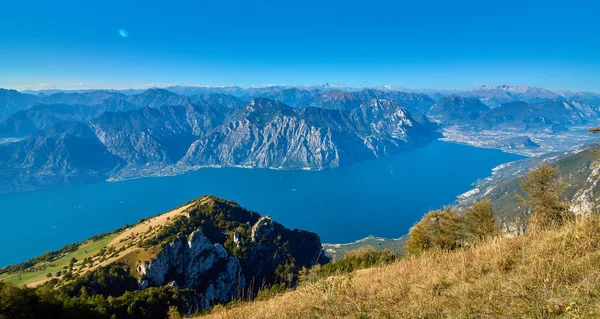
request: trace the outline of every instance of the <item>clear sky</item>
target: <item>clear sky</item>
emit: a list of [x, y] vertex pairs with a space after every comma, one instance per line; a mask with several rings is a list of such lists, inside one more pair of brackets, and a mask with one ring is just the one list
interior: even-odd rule
[[124, 88], [174, 84], [227, 85], [292, 84], [315, 84], [330, 83], [357, 86], [375, 86], [387, 84], [411, 88], [469, 88], [487, 84], [529, 84], [548, 88], [600, 91], [600, 1], [507, 0], [503, 1], [430, 1], [426, 0], [396, 1], [367, 0], [359, 1], [290, 1], [286, 0], [258, 1], [202, 0], [187, 1], [77, 0], [62, 1], [40, 0], [3, 0], [0, 10], [0, 87], [21, 89], [66, 88]]

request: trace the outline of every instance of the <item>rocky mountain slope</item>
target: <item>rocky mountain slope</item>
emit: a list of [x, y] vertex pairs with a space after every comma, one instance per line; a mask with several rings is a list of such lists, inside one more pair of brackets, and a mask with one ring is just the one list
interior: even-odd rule
[[519, 102], [512, 102], [503, 104], [483, 114], [479, 117], [474, 125], [483, 129], [504, 129], [509, 128], [521, 130], [540, 130], [549, 129], [555, 132], [560, 132], [557, 130], [568, 130], [567, 126], [582, 125], [588, 121], [597, 119], [600, 114], [598, 109], [592, 107], [588, 104], [583, 104], [569, 101], [562, 99], [546, 100], [542, 102], [533, 103]]
[[490, 109], [476, 98], [465, 98], [455, 95], [451, 95], [437, 100], [437, 103], [431, 107], [427, 113], [428, 117], [433, 120], [445, 124], [452, 124], [463, 123], [475, 120]]
[[75, 122], [61, 122], [40, 131], [35, 132], [19, 142], [0, 144], [0, 189], [3, 194], [14, 191], [28, 191], [60, 185], [85, 183], [105, 179], [121, 166], [123, 162], [109, 151], [100, 141], [92, 130], [86, 124]]
[[155, 108], [147, 107], [132, 112], [111, 112], [105, 113], [91, 121], [88, 124], [95, 133], [101, 143], [112, 153], [131, 165], [160, 164], [167, 164], [176, 162], [183, 156], [191, 143], [198, 137], [207, 133], [222, 123], [229, 109], [219, 104], [191, 105], [184, 106], [168, 105]]
[[296, 168], [318, 168], [337, 167], [358, 161], [385, 156], [412, 147], [427, 143], [434, 135], [430, 129], [414, 121], [404, 109], [395, 103], [385, 100], [372, 100], [348, 111], [329, 110], [317, 108], [295, 109], [275, 101], [259, 98], [251, 101], [245, 108], [239, 109], [230, 116], [227, 122], [206, 136], [194, 142], [180, 163], [186, 165], [244, 166], [257, 167]]
[[563, 199], [569, 202], [572, 210], [579, 215], [589, 215], [597, 211], [600, 206], [600, 186], [598, 182], [600, 178], [600, 168], [598, 161], [597, 152], [589, 148], [579, 148], [569, 152], [549, 154], [543, 157], [527, 159], [507, 164], [495, 171], [493, 176], [479, 181], [475, 183], [475, 188], [467, 193], [459, 196], [458, 201], [460, 207], [468, 207], [471, 203], [484, 197], [492, 200], [493, 207], [499, 218], [509, 230], [513, 226], [516, 219], [523, 216], [527, 213], [519, 197], [523, 195], [520, 186], [523, 181], [523, 175], [530, 169], [542, 163], [548, 163], [558, 167], [560, 178], [564, 181], [565, 187], [562, 195]]
[[[55, 253], [48, 253], [23, 264], [6, 267], [0, 270], [0, 282], [5, 283], [22, 283], [42, 289], [53, 289], [65, 299], [76, 298], [83, 290], [99, 304], [107, 303], [104, 315], [119, 314], [119, 318], [134, 318], [143, 313], [152, 313], [151, 317], [164, 318], [169, 305], [175, 305], [184, 313], [190, 314], [207, 309], [213, 305], [243, 298], [253, 298], [259, 289], [281, 284], [294, 285], [300, 268], [328, 262], [322, 250], [319, 237], [313, 233], [301, 230], [289, 230], [268, 217], [247, 210], [232, 202], [210, 196], [206, 196], [185, 204], [177, 209], [120, 229], [112, 233], [97, 236], [84, 243], [71, 245]], [[163, 304], [152, 304], [146, 295], [158, 290], [171, 298]], [[107, 301], [107, 297], [116, 300], [132, 300], [121, 309], [118, 302]], [[59, 267], [70, 260], [68, 267]], [[23, 276], [29, 277], [26, 281], [19, 280]], [[59, 275], [53, 275], [59, 269]]]

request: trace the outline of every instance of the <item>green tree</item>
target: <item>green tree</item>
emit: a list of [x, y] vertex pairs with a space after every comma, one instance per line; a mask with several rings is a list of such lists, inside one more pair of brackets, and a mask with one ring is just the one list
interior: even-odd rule
[[464, 217], [464, 227], [469, 237], [473, 240], [483, 240], [487, 238], [492, 237], [498, 234], [499, 230], [492, 211], [492, 202], [488, 199], [484, 199], [474, 203], [470, 208], [466, 210]]
[[522, 199], [527, 205], [531, 212], [529, 220], [529, 224], [535, 228], [543, 228], [559, 226], [564, 224], [573, 217], [573, 213], [569, 211], [568, 206], [559, 196], [564, 187], [562, 182], [559, 178], [557, 169], [547, 164], [545, 164], [529, 171], [525, 180], [521, 186], [526, 195]]
[[418, 254], [424, 251], [431, 249], [453, 250], [460, 247], [464, 239], [463, 221], [454, 208], [447, 207], [442, 211], [432, 211], [428, 213], [416, 224], [410, 229], [410, 235], [405, 247], [405, 251], [410, 254]]

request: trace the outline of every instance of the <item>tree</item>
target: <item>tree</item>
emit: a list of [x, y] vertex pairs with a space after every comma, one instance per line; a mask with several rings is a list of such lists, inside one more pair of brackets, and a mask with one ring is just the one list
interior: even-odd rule
[[[593, 134], [600, 134], [600, 127], [596, 127], [588, 130], [588, 132], [592, 133]], [[600, 147], [599, 149], [597, 145], [596, 147], [591, 148], [592, 152], [595, 152], [599, 158], [600, 156]]]
[[418, 254], [424, 251], [431, 249], [453, 250], [460, 247], [464, 238], [464, 233], [462, 229], [462, 220], [454, 208], [447, 207], [442, 211], [432, 211], [428, 213], [416, 224], [410, 229], [410, 236], [405, 246], [405, 251], [410, 254]]
[[168, 311], [168, 319], [181, 319], [182, 317], [177, 307], [173, 306], [169, 306]]
[[528, 172], [526, 179], [521, 186], [522, 190], [527, 194], [522, 199], [528, 206], [532, 214], [529, 221], [531, 226], [539, 228], [544, 228], [563, 225], [574, 216], [569, 210], [568, 205], [558, 197], [563, 189], [563, 184], [558, 177], [558, 171], [553, 167], [547, 164], [544, 164]]
[[464, 218], [465, 229], [467, 233], [472, 240], [482, 240], [496, 235], [499, 231], [492, 210], [492, 202], [488, 199], [484, 199], [474, 203], [465, 213]]

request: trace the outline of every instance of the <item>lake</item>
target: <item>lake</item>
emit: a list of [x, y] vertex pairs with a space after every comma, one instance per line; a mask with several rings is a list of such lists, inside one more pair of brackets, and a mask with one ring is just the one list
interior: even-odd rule
[[341, 168], [318, 171], [286, 171], [263, 169], [223, 168], [207, 168], [182, 175], [167, 177], [143, 178], [119, 182], [103, 182], [85, 185], [61, 187], [48, 190], [0, 196], [0, 207], [3, 223], [0, 239], [3, 244], [0, 266], [20, 262], [40, 254], [140, 220], [169, 210], [189, 200], [206, 194], [210, 194], [236, 201], [244, 207], [262, 214], [268, 214], [286, 227], [307, 229], [319, 234], [323, 242], [334, 243], [350, 242], [367, 236], [398, 237], [408, 232], [409, 228], [428, 211], [453, 202], [456, 196], [470, 189], [473, 182], [491, 174], [491, 169], [502, 163], [523, 158], [517, 155], [504, 153], [499, 151], [437, 141], [426, 146], [393, 156], [364, 162]]

